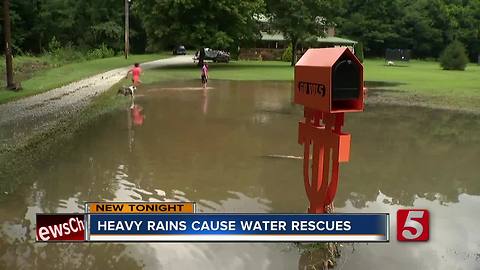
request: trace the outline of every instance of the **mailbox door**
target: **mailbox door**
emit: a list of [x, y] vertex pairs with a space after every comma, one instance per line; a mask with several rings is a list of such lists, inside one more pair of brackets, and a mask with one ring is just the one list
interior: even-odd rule
[[359, 66], [355, 62], [350, 59], [339, 59], [335, 64], [332, 69], [332, 101], [341, 100], [354, 100], [358, 99], [361, 93], [363, 85], [359, 85], [360, 73]]
[[363, 66], [349, 50], [346, 50], [340, 58], [335, 63], [332, 67], [332, 89], [331, 112], [347, 112], [362, 111], [364, 106], [363, 85]]

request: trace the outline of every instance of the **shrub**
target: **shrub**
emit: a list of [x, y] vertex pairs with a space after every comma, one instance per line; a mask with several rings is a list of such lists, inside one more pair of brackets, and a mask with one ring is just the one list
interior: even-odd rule
[[84, 56], [82, 52], [74, 47], [71, 43], [67, 43], [65, 46], [58, 50], [55, 56], [57, 60], [66, 63], [84, 60]]
[[441, 67], [445, 70], [465, 70], [467, 64], [469, 60], [464, 46], [460, 41], [454, 41], [448, 45], [442, 53], [440, 57], [440, 63]]
[[291, 62], [292, 60], [292, 45], [290, 44], [284, 51], [281, 58], [283, 60], [281, 61]]
[[84, 58], [82, 52], [78, 50], [73, 46], [71, 42], [67, 43], [64, 47], [54, 36], [50, 42], [49, 42], [47, 50], [45, 53], [51, 60], [53, 63], [60, 64], [83, 60]]
[[238, 45], [231, 45], [229, 49], [230, 57], [231, 60], [238, 60], [240, 52]]
[[361, 63], [363, 63], [364, 59], [363, 45], [362, 42], [359, 42], [355, 44], [354, 49], [356, 57], [358, 58]]
[[47, 47], [48, 53], [49, 53], [53, 54], [62, 48], [61, 45], [61, 43], [57, 40], [55, 36], [54, 35], [48, 44], [48, 49]]
[[102, 44], [99, 48], [98, 48], [91, 50], [87, 53], [87, 59], [96, 59], [112, 57], [115, 55], [115, 51], [113, 49], [109, 48], [103, 43]]

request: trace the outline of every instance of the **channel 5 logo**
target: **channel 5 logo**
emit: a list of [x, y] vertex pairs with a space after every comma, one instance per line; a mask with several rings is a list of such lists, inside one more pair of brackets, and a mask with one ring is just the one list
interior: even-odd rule
[[397, 211], [397, 241], [429, 241], [429, 211], [424, 209], [401, 209]]

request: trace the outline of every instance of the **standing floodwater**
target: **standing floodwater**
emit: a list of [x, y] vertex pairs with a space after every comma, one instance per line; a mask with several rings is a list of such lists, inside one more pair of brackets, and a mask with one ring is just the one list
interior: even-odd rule
[[[35, 214], [43, 212], [83, 212], [83, 201], [196, 201], [200, 212], [304, 212], [308, 204], [303, 186], [302, 165], [302, 147], [297, 144], [297, 128], [303, 112], [291, 104], [291, 83], [213, 81], [207, 90], [198, 87], [198, 81], [187, 81], [142, 87], [137, 93], [135, 111], [127, 108], [108, 115], [84, 128], [72, 139], [64, 150], [54, 153], [36, 168], [36, 176], [0, 204], [0, 269], [133, 269], [298, 269], [300, 253], [292, 244], [190, 244], [186, 243], [170, 244], [47, 244], [34, 242]], [[478, 233], [480, 201], [480, 118], [464, 114], [407, 107], [369, 106], [364, 113], [349, 115], [344, 129], [352, 134], [352, 153], [350, 163], [342, 167], [335, 205], [337, 212], [391, 212], [391, 224], [395, 224], [396, 209], [410, 207], [430, 209], [431, 215], [430, 241], [422, 244], [395, 242], [396, 227], [391, 227], [391, 242], [387, 244], [344, 244], [338, 264], [342, 269], [406, 269], [476, 269], [480, 264], [480, 237]]]

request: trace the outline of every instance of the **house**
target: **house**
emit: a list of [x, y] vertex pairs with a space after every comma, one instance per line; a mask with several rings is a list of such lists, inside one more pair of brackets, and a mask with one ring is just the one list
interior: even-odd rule
[[[276, 31], [271, 28], [268, 17], [262, 15], [258, 15], [254, 17], [257, 21], [261, 30], [260, 33], [260, 38], [249, 48], [241, 48], [240, 51], [239, 58], [244, 59], [280, 60], [285, 48], [289, 47], [289, 42], [281, 32]], [[316, 21], [321, 29], [324, 33], [324, 37], [318, 37], [309, 40], [303, 44], [299, 44], [299, 48], [298, 54], [302, 55], [305, 50], [311, 47], [319, 48], [330, 47], [348, 47], [354, 52], [354, 47], [357, 41], [352, 40], [335, 36], [335, 26], [327, 25], [326, 26], [325, 19], [321, 17], [317, 17]]]

